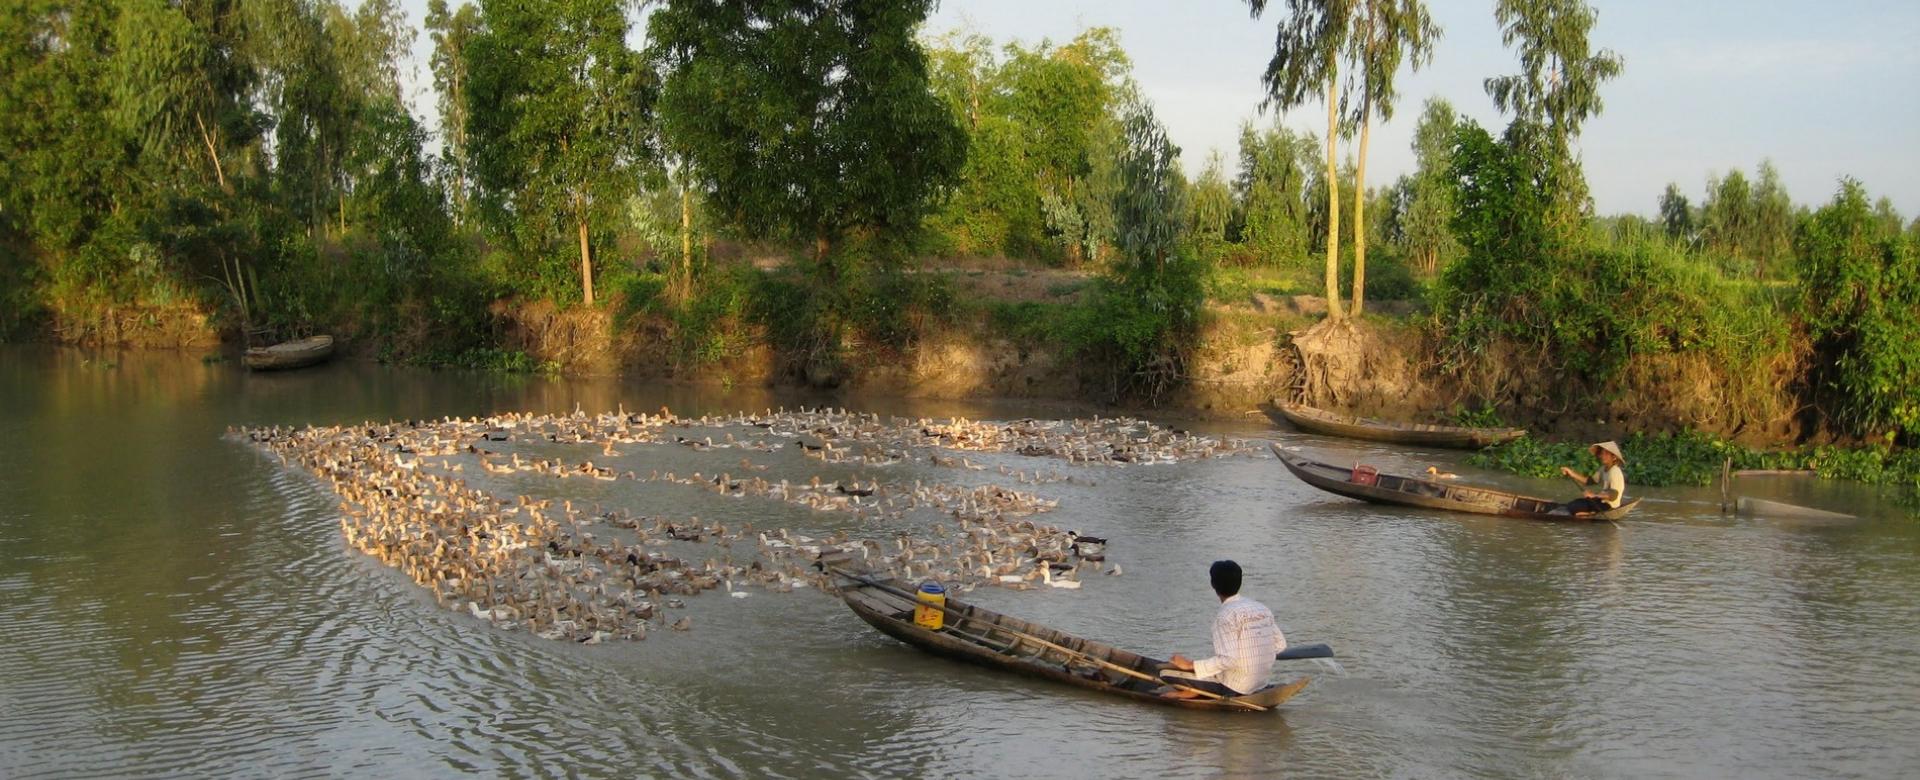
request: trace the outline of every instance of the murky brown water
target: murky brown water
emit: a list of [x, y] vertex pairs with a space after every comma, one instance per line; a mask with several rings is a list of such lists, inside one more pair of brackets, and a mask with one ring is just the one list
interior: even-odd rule
[[[260, 376], [170, 353], [104, 353], [0, 347], [0, 777], [162, 775], [870, 777], [1563, 776], [1898, 776], [1920, 768], [1920, 526], [1858, 486], [1784, 480], [1747, 486], [1751, 494], [1862, 513], [1860, 522], [1823, 523], [1721, 517], [1709, 491], [1652, 489], [1632, 520], [1615, 527], [1554, 525], [1369, 506], [1320, 493], [1292, 479], [1268, 456], [1148, 467], [1072, 469], [1098, 482], [1035, 487], [1062, 504], [1046, 521], [1107, 537], [1126, 574], [1092, 580], [1081, 591], [975, 591], [972, 601], [1138, 650], [1202, 652], [1213, 604], [1205, 564], [1230, 555], [1248, 567], [1248, 593], [1270, 604], [1293, 640], [1332, 642], [1346, 674], [1298, 662], [1283, 671], [1316, 675], [1316, 683], [1275, 716], [1227, 716], [1132, 704], [930, 658], [879, 635], [820, 592], [690, 599], [696, 630], [592, 648], [542, 640], [436, 607], [420, 588], [342, 544], [331, 491], [221, 434], [230, 425], [337, 423], [515, 410], [648, 409], [719, 413], [820, 399], [336, 365], [304, 373]], [[784, 505], [710, 497], [674, 486], [573, 482], [530, 487], [636, 509], [809, 529], [846, 521]], [[1439, 464], [1470, 478], [1555, 494], [1563, 486], [1475, 472], [1450, 453], [1402, 452], [1268, 430], [1255, 422], [1222, 428], [1396, 469]], [[1058, 406], [859, 399], [844, 404], [881, 413], [1006, 417], [1075, 415]], [[952, 472], [905, 464], [865, 476], [954, 480]], [[819, 467], [796, 456], [773, 467], [801, 479]], [[662, 468], [698, 466], [695, 454], [672, 452]]]

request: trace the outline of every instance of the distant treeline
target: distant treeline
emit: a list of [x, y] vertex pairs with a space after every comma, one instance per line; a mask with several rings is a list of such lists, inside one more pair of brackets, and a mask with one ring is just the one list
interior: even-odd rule
[[[1067, 42], [999, 43], [971, 33], [923, 34], [932, 1], [800, 2], [553, 0], [432, 1], [423, 31], [411, 28], [394, 0], [33, 0], [0, 9], [0, 332], [84, 340], [115, 323], [199, 311], [227, 333], [256, 340], [327, 330], [374, 343], [395, 359], [516, 365], [495, 340], [497, 300], [615, 308], [621, 328], [652, 321], [695, 364], [758, 338], [811, 365], [841, 361], [849, 343], [905, 349], [916, 331], [974, 314], [1109, 365], [1127, 391], [1153, 395], [1180, 381], [1210, 294], [1322, 291], [1337, 321], [1377, 297], [1419, 301], [1447, 371], [1473, 372], [1497, 346], [1570, 371], [1576, 389], [1598, 395], [1635, 360], [1658, 354], [1703, 354], [1733, 377], [1776, 357], [1797, 364], [1794, 380], [1837, 432], [1911, 437], [1920, 427], [1920, 227], [1847, 181], [1819, 208], [1793, 203], [1770, 164], [1711, 177], [1697, 205], [1669, 184], [1652, 217], [1595, 217], [1575, 149], [1581, 122], [1600, 112], [1599, 90], [1625, 63], [1589, 42], [1591, 8], [1562, 0], [1499, 0], [1494, 13], [1522, 67], [1485, 83], [1510, 125], [1494, 133], [1429, 99], [1415, 121], [1416, 171], [1378, 185], [1365, 179], [1369, 127], [1392, 118], [1397, 72], [1424, 64], [1441, 37], [1419, 0], [1288, 1], [1265, 82], [1278, 111], [1326, 99], [1327, 136], [1262, 122], [1242, 126], [1239, 147], [1188, 182], [1114, 31], [1096, 27]], [[1051, 308], [1011, 309], [958, 299], [931, 275], [903, 273], [957, 255], [1097, 271], [1089, 292]], [[402, 58], [421, 32], [431, 39], [437, 139], [403, 101]], [[743, 246], [792, 258], [773, 272], [729, 260]]]

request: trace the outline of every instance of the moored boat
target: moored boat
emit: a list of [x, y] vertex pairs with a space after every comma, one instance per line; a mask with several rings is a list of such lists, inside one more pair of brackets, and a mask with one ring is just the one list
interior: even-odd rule
[[1285, 451], [1277, 445], [1270, 447], [1289, 471], [1308, 484], [1331, 493], [1370, 502], [1530, 519], [1557, 521], [1593, 521], [1616, 520], [1626, 516], [1640, 500], [1634, 498], [1611, 510], [1581, 515], [1570, 514], [1564, 503], [1487, 488], [1448, 484], [1439, 481], [1384, 473], [1365, 465], [1341, 466], [1313, 460]]
[[[1148, 657], [946, 598], [943, 625], [937, 630], [918, 624], [913, 617], [919, 602], [891, 580], [836, 569], [839, 596], [865, 622], [889, 636], [929, 653], [1152, 703], [1202, 710], [1267, 711], [1289, 700], [1310, 682], [1302, 677], [1234, 698], [1209, 694], [1203, 698], [1177, 699], [1158, 695], [1168, 683], [1157, 678], [1165, 661]], [[1280, 657], [1318, 657], [1312, 654]]]
[[329, 358], [334, 350], [334, 339], [329, 335], [320, 335], [265, 347], [248, 349], [242, 359], [246, 367], [253, 370], [278, 370], [299, 368], [317, 364]]
[[1281, 416], [1302, 431], [1363, 440], [1423, 446], [1469, 449], [1477, 449], [1514, 440], [1527, 434], [1523, 428], [1487, 428], [1407, 423], [1344, 415], [1297, 404], [1280, 404], [1276, 407]]

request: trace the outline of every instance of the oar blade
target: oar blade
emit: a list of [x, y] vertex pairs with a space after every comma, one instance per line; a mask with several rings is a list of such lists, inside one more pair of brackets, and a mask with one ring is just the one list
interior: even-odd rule
[[1334, 657], [1334, 653], [1329, 645], [1324, 642], [1304, 645], [1291, 645], [1276, 655], [1276, 660], [1295, 660]]

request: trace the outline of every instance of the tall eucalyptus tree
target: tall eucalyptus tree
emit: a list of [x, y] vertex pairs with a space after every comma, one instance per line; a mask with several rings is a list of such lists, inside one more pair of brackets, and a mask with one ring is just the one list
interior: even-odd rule
[[1584, 121], [1603, 110], [1599, 86], [1623, 72], [1623, 59], [1609, 49], [1593, 50], [1589, 35], [1596, 21], [1596, 11], [1583, 0], [1496, 0], [1495, 14], [1505, 45], [1517, 47], [1523, 73], [1486, 78], [1485, 87], [1500, 111], [1511, 112], [1522, 129], [1544, 133], [1556, 158], [1557, 219], [1565, 226], [1577, 221], [1589, 210], [1587, 190], [1572, 148]]
[[1403, 62], [1416, 72], [1431, 59], [1433, 47], [1441, 33], [1421, 0], [1359, 0], [1360, 5], [1350, 46], [1350, 58], [1360, 70], [1360, 80], [1353, 120], [1360, 129], [1354, 192], [1355, 246], [1352, 303], [1352, 314], [1359, 315], [1364, 309], [1366, 238], [1365, 200], [1367, 195], [1366, 172], [1371, 121], [1376, 110], [1382, 121], [1391, 120], [1398, 95], [1394, 83]]
[[[1336, 140], [1339, 133], [1339, 62], [1355, 31], [1356, 18], [1363, 0], [1287, 0], [1287, 15], [1278, 26], [1275, 52], [1263, 75], [1268, 104], [1285, 109], [1300, 105], [1324, 90], [1328, 118], [1327, 149], [1328, 239], [1326, 245], [1326, 295], [1329, 319], [1338, 320], [1344, 317], [1338, 290], [1339, 221]], [[1248, 0], [1252, 15], [1257, 18], [1264, 12], [1268, 0]]]
[[465, 219], [468, 215], [468, 199], [471, 189], [467, 134], [468, 97], [471, 84], [464, 54], [480, 27], [479, 10], [473, 3], [463, 3], [455, 10], [449, 11], [446, 0], [430, 0], [425, 25], [435, 46], [429, 63], [436, 93], [439, 97], [440, 128], [449, 189], [453, 202], [455, 219]]

